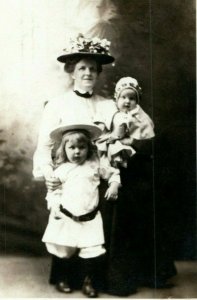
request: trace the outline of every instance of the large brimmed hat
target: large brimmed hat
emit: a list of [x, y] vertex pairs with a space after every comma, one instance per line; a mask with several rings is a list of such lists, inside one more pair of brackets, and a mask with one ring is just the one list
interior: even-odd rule
[[67, 48], [64, 49], [65, 54], [61, 55], [56, 59], [60, 62], [65, 63], [69, 60], [75, 58], [84, 58], [89, 57], [94, 59], [100, 63], [101, 64], [108, 64], [113, 62], [114, 61], [114, 57], [112, 57], [109, 51], [109, 49], [111, 42], [106, 39], [100, 39], [96, 37], [91, 39], [87, 38], [86, 38], [81, 34], [79, 34], [77, 38], [73, 39], [70, 39], [70, 42]]
[[76, 123], [74, 124], [63, 124], [55, 128], [51, 131], [50, 136], [53, 140], [57, 142], [61, 140], [63, 134], [67, 132], [80, 130], [78, 131], [83, 131], [87, 132], [90, 137], [90, 139], [94, 140], [98, 138], [101, 135], [102, 131], [99, 127], [93, 124], [87, 123], [80, 123], [76, 124]]

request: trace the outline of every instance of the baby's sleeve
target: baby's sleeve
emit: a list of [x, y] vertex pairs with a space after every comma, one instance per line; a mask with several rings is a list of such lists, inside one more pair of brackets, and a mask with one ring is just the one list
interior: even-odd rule
[[113, 135], [120, 139], [124, 138], [127, 134], [129, 129], [129, 125], [131, 121], [129, 114], [127, 114], [122, 112], [118, 112], [114, 115], [113, 119], [112, 130]]

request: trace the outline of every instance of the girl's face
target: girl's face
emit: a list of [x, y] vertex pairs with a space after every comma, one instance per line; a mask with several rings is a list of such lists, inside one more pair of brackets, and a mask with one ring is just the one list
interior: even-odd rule
[[66, 142], [65, 147], [65, 151], [69, 162], [74, 163], [80, 165], [84, 163], [87, 158], [88, 154], [88, 146], [86, 142], [84, 141], [79, 141], [74, 137], [70, 137], [68, 141]]
[[136, 92], [134, 90], [130, 89], [124, 89], [120, 94], [118, 99], [117, 100], [117, 106], [119, 110], [126, 113], [131, 110], [135, 108], [137, 103], [137, 99]]
[[74, 79], [76, 87], [85, 91], [91, 91], [94, 87], [96, 83], [98, 77], [97, 64], [94, 60], [86, 58], [81, 60], [77, 63], [73, 72], [72, 73], [72, 78]]

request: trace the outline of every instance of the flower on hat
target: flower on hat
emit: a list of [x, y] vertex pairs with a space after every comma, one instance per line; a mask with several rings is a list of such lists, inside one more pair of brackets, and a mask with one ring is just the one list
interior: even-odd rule
[[111, 42], [106, 39], [101, 39], [97, 37], [91, 38], [93, 39], [86, 38], [81, 34], [80, 33], [76, 39], [70, 39], [70, 42], [67, 48], [66, 48], [63, 50], [67, 53], [90, 52], [89, 53], [103, 54], [110, 55], [109, 49]]
[[126, 89], [131, 89], [135, 91], [137, 95], [138, 99], [138, 103], [139, 102], [139, 98], [141, 94], [141, 88], [138, 83], [138, 82], [135, 78], [129, 77], [122, 77], [117, 83], [115, 89], [115, 99], [119, 99], [118, 98], [123, 90]]

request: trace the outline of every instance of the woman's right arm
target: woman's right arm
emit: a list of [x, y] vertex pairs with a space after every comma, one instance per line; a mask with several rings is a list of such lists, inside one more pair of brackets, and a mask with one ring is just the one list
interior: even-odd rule
[[53, 145], [54, 147], [54, 142], [50, 138], [50, 133], [53, 128], [58, 124], [59, 120], [59, 116], [57, 108], [58, 105], [53, 102], [48, 102], [44, 109], [40, 129], [39, 131], [37, 147], [33, 157], [33, 174], [36, 180], [41, 180], [39, 179], [45, 180], [48, 190], [53, 190], [61, 183], [53, 175], [53, 169], [52, 154], [51, 156]]

